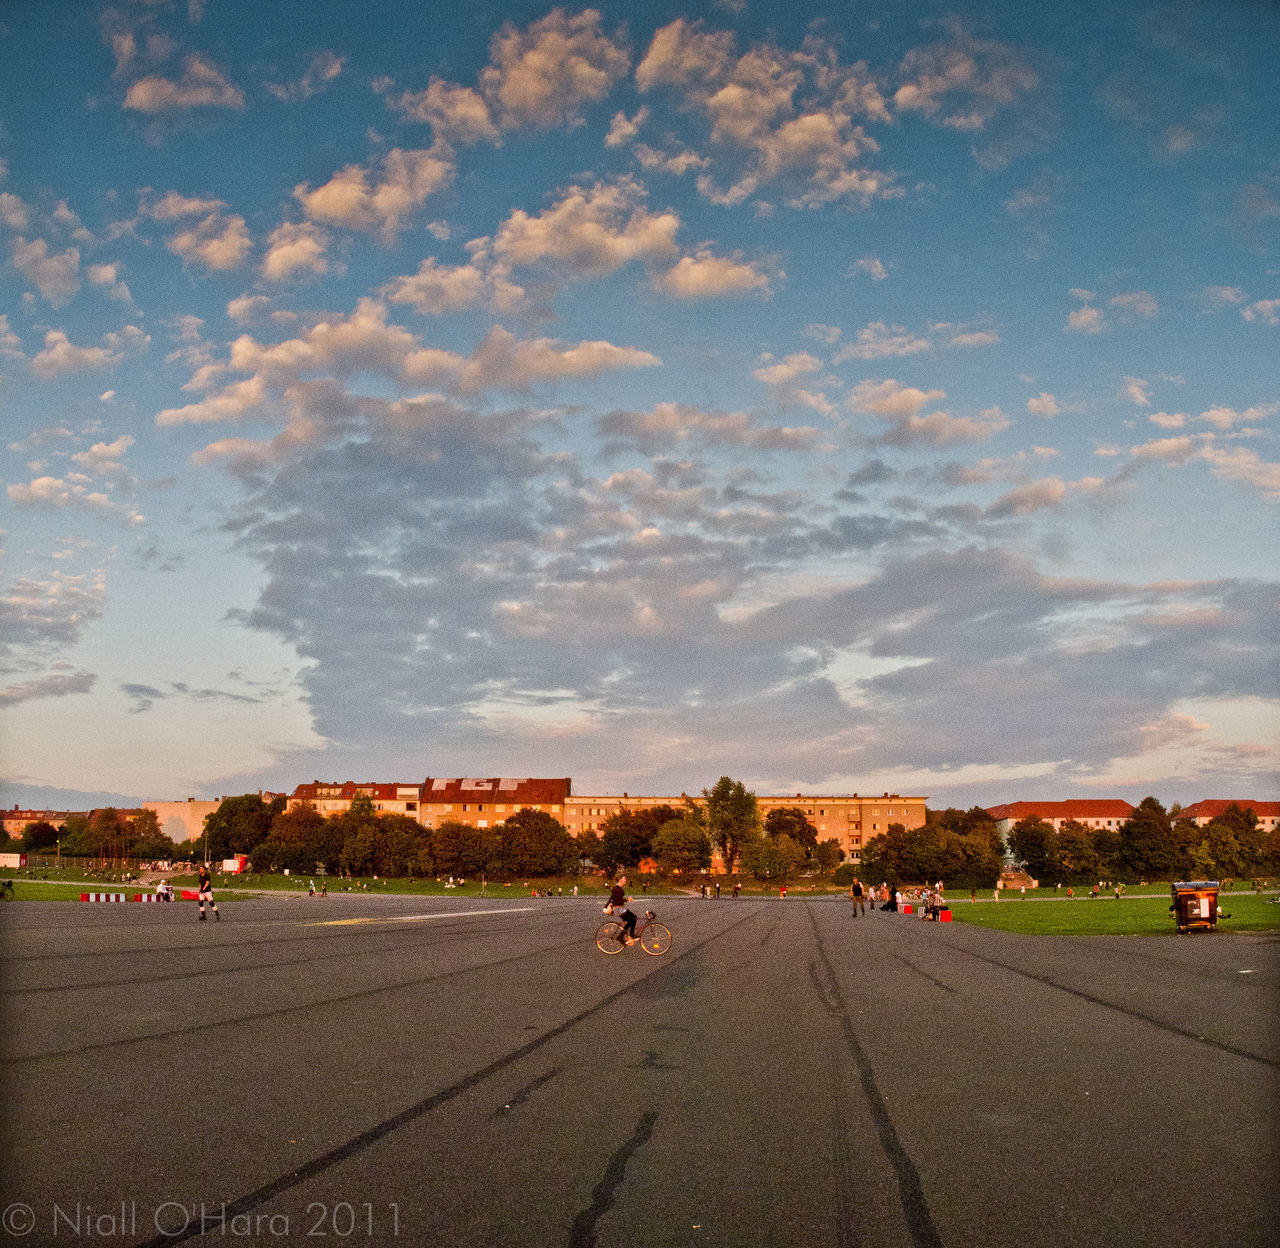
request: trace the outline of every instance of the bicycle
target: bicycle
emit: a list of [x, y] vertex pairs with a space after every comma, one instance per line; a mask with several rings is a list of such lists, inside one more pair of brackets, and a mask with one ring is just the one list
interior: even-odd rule
[[11, 902], [14, 898], [14, 884], [12, 879], [5, 878], [0, 883], [0, 899]]
[[[647, 910], [645, 920], [636, 930], [636, 937], [645, 953], [659, 957], [670, 949], [673, 939], [671, 931], [664, 925], [655, 921], [655, 911]], [[627, 947], [624, 924], [620, 921], [612, 918], [600, 925], [596, 933], [595, 942], [598, 948], [606, 954], [617, 954]]]

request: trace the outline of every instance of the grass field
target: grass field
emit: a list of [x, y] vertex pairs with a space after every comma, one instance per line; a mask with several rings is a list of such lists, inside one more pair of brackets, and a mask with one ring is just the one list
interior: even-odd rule
[[[1162, 896], [1130, 897], [1121, 900], [1077, 898], [1071, 901], [1052, 898], [971, 903], [967, 900], [953, 902], [953, 920], [1005, 931], [1037, 935], [1177, 935], [1167, 888]], [[1217, 933], [1280, 930], [1280, 907], [1274, 894], [1241, 893], [1220, 895], [1221, 908], [1232, 917], [1219, 919]]]

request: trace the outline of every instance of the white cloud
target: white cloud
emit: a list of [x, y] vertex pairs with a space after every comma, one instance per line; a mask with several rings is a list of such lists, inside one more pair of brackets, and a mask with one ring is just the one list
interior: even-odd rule
[[659, 403], [647, 412], [614, 412], [600, 418], [598, 427], [602, 435], [609, 438], [624, 438], [647, 450], [657, 450], [682, 443], [748, 447], [758, 450], [797, 450], [811, 448], [819, 432], [811, 427], [773, 427], [756, 425], [745, 412], [713, 413], [687, 404]]
[[86, 269], [86, 275], [91, 284], [105, 290], [109, 297], [124, 302], [132, 302], [132, 294], [120, 275], [123, 266], [117, 263], [90, 264]]
[[267, 90], [279, 100], [288, 103], [306, 100], [319, 93], [340, 76], [346, 60], [331, 51], [322, 51], [313, 56], [302, 76], [296, 81], [285, 84], [266, 84]]
[[1066, 498], [1067, 486], [1060, 478], [1048, 477], [1018, 487], [1002, 496], [986, 508], [986, 514], [995, 518], [1026, 515], [1045, 508], [1059, 505]]
[[1149, 390], [1151, 383], [1144, 379], [1125, 376], [1123, 380], [1123, 395], [1132, 403], [1139, 406], [1150, 406]]
[[903, 58], [899, 72], [904, 80], [891, 96], [894, 107], [900, 112], [918, 112], [950, 128], [966, 131], [982, 130], [1000, 110], [1010, 107], [1041, 84], [1038, 73], [1011, 47], [996, 41], [974, 38], [958, 28], [950, 41], [912, 50]]
[[308, 223], [283, 223], [270, 234], [262, 268], [264, 277], [276, 281], [286, 280], [300, 274], [320, 275], [329, 271], [329, 263], [326, 256], [328, 236], [324, 231]]
[[1061, 408], [1053, 395], [1042, 391], [1039, 396], [1027, 400], [1027, 409], [1029, 413], [1047, 419], [1060, 415]]
[[782, 361], [775, 363], [767, 363], [773, 358], [767, 355], [762, 366], [753, 371], [753, 378], [769, 386], [784, 386], [791, 385], [802, 376], [809, 375], [823, 367], [820, 359], [806, 352], [789, 354]]
[[735, 257], [715, 256], [709, 249], [699, 248], [695, 256], [683, 256], [673, 268], [653, 279], [654, 287], [679, 299], [695, 299], [753, 292], [764, 294], [771, 293], [772, 278], [754, 264]]
[[884, 281], [888, 275], [888, 270], [882, 261], [875, 257], [865, 257], [854, 262], [850, 267], [851, 273], [862, 273], [876, 281]]
[[625, 46], [602, 33], [600, 13], [591, 9], [572, 15], [559, 8], [522, 30], [508, 22], [493, 36], [490, 46], [490, 63], [479, 75], [480, 88], [497, 112], [504, 127], [571, 125], [581, 120], [584, 106], [601, 100], [629, 68], [629, 56]]
[[103, 336], [102, 346], [82, 347], [73, 344], [63, 330], [48, 330], [45, 335], [45, 346], [31, 361], [32, 372], [42, 380], [52, 380], [66, 374], [102, 371], [113, 367], [127, 356], [140, 353], [150, 340], [138, 327], [128, 326], [124, 330]]
[[79, 267], [80, 251], [73, 247], [60, 252], [51, 252], [48, 243], [39, 237], [28, 243], [24, 238], [13, 239], [10, 248], [10, 256], [17, 270], [36, 286], [42, 297], [55, 307], [64, 306], [80, 289]]
[[1245, 320], [1252, 322], [1257, 321], [1270, 325], [1280, 325], [1280, 299], [1258, 300], [1241, 310]]
[[833, 358], [833, 362], [838, 364], [850, 359], [861, 359], [865, 360], [913, 355], [932, 350], [933, 344], [929, 339], [911, 333], [901, 326], [890, 326], [882, 322], [872, 322], [858, 332], [854, 341], [842, 348]]
[[641, 187], [629, 179], [587, 187], [572, 186], [555, 205], [534, 217], [517, 208], [503, 224], [493, 240], [493, 252], [507, 264], [527, 266], [551, 261], [571, 276], [605, 275], [635, 260], [650, 262], [668, 260], [677, 253], [675, 238], [681, 221], [674, 212], [651, 213], [643, 205]]
[[632, 142], [649, 116], [649, 110], [647, 106], [639, 109], [634, 117], [628, 118], [624, 112], [620, 110], [613, 116], [605, 141], [606, 147], [617, 147]]
[[0, 706], [10, 706], [37, 699], [89, 692], [97, 679], [95, 674], [82, 670], [70, 670], [68, 665], [61, 665], [62, 670], [55, 670], [39, 678], [10, 685], [0, 690]]
[[1157, 316], [1159, 309], [1158, 300], [1147, 291], [1137, 291], [1117, 295], [1108, 300], [1108, 306], [1132, 318], [1152, 319]]
[[440, 142], [465, 146], [484, 141], [495, 142], [499, 140], [499, 131], [492, 118], [489, 107], [482, 95], [472, 88], [448, 82], [433, 76], [426, 90], [419, 92], [405, 92], [389, 100], [389, 106], [404, 117], [431, 125], [435, 139]]
[[245, 106], [244, 92], [232, 84], [214, 64], [199, 54], [193, 54], [185, 58], [182, 77], [175, 80], [156, 75], [141, 78], [129, 87], [122, 107], [153, 115], [204, 107], [240, 109]]
[[455, 173], [452, 152], [438, 143], [428, 150], [391, 149], [377, 166], [348, 165], [331, 177], [329, 181], [313, 190], [307, 182], [294, 187], [294, 195], [312, 220], [353, 230], [377, 231], [388, 237], [395, 236], [407, 217], [421, 207], [429, 197], [449, 184]]

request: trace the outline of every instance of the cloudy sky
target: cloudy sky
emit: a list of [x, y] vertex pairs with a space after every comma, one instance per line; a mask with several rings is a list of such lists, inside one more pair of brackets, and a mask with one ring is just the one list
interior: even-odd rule
[[70, 791], [177, 799], [329, 779], [413, 780], [429, 774], [571, 775], [577, 792], [694, 792], [728, 773], [763, 792], [895, 790], [961, 806], [1022, 798], [1275, 796], [1277, 789], [1276, 641], [1280, 391], [1280, 15], [1264, 0], [801, 3], [605, 4], [592, 8], [418, 0], [113, 0], [106, 4], [10, 0], [0, 23], [0, 406], [4, 429], [0, 580], [0, 800], [25, 802]]

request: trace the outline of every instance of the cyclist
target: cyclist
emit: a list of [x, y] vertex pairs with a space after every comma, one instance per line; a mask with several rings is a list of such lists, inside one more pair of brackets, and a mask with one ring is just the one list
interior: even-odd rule
[[621, 922], [618, 939], [629, 945], [634, 944], [637, 919], [636, 914], [630, 910], [628, 904], [633, 899], [625, 895], [626, 878], [625, 874], [619, 876], [611, 891], [607, 907], [608, 911]]

